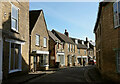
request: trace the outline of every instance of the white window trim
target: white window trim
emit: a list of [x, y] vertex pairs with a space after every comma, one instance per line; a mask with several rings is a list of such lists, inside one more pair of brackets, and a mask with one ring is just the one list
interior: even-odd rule
[[[43, 47], [46, 48], [47, 48], [47, 38], [45, 37], [44, 36], [43, 41]], [[44, 42], [45, 40], [44, 39], [46, 39], [46, 44], [44, 46]], [[58, 45], [59, 45], [59, 44], [58, 43]]]
[[19, 20], [18, 22], [19, 18], [19, 14], [17, 19], [17, 29], [13, 28], [12, 25], [12, 17], [13, 19], [12, 14], [12, 7], [13, 7], [18, 10], [18, 13], [19, 13], [19, 12], [19, 8], [12, 4], [11, 5], [11, 29], [16, 32], [18, 32], [19, 28], [18, 29], [18, 24]]
[[35, 45], [38, 46], [40, 46], [40, 35], [36, 34], [36, 36], [39, 36], [39, 44], [37, 44], [37, 41]]
[[57, 56], [56, 62], [60, 62], [58, 60], [58, 56], [60, 55], [64, 56], [64, 64], [61, 64], [62, 66], [65, 65], [65, 54], [63, 53], [57, 53], [56, 57]]

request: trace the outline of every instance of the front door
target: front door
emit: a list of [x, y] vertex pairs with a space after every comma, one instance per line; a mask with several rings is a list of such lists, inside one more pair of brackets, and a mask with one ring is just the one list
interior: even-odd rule
[[74, 66], [74, 56], [72, 56], [72, 66]]
[[34, 56], [34, 71], [36, 71], [36, 56]]
[[69, 67], [70, 65], [69, 60], [69, 56], [67, 56], [67, 63]]

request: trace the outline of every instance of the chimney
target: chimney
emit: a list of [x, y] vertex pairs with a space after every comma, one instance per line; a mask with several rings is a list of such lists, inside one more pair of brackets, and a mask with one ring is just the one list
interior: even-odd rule
[[65, 33], [64, 33], [68, 38], [69, 36], [69, 34], [65, 28]]
[[86, 42], [88, 42], [88, 38], [86, 36]]

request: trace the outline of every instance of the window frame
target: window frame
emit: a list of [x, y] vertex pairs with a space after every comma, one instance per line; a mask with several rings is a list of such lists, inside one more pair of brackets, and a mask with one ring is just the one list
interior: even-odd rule
[[84, 55], [86, 55], [86, 50], [84, 50]]
[[[18, 27], [19, 23], [19, 8], [12, 4], [11, 7], [11, 29], [16, 32], [20, 31], [19, 30], [19, 25]], [[17, 20], [16, 18], [12, 16], [12, 10], [13, 6], [17, 11]], [[17, 22], [16, 27], [17, 28], [12, 27], [12, 21], [13, 19], [16, 20], [16, 24]]]
[[68, 52], [70, 52], [70, 44], [68, 44]]
[[[21, 66], [22, 65], [22, 56], [21, 56], [21, 53], [22, 53], [21, 47], [23, 45], [19, 44], [20, 46], [19, 46], [19, 55], [18, 56], [19, 56], [18, 69], [13, 69], [13, 70], [11, 70], [11, 44], [12, 44], [12, 42], [9, 42], [9, 73], [14, 73], [14, 72], [22, 71], [22, 66]], [[15, 45], [16, 43], [13, 43]], [[15, 46], [14, 49], [15, 49]], [[16, 61], [14, 60], [14, 61]], [[15, 54], [15, 53], [14, 53]], [[15, 58], [14, 59], [15, 59]]]
[[73, 52], [73, 45], [71, 43], [71, 52]]
[[37, 34], [35, 35], [36, 39], [38, 35], [39, 39], [39, 44], [37, 44], [37, 38], [35, 44], [36, 46], [40, 46], [40, 36], [41, 35]]
[[[45, 37], [43, 38], [43, 46], [44, 48], [47, 48], [47, 38]], [[46, 41], [45, 40], [46, 39]], [[45, 43], [46, 42], [46, 44]], [[45, 45], [44, 45], [45, 44]], [[45, 46], [46, 45], [46, 46]]]
[[[120, 21], [119, 18], [120, 20], [119, 11], [119, 4], [118, 4], [120, 1], [119, 2], [117, 1], [113, 3], [113, 19], [114, 27], [115, 29], [120, 26]], [[115, 26], [115, 22], [114, 11], [114, 4], [116, 4], [117, 2], [117, 15], [118, 19], [117, 20], [118, 24], [119, 25]]]

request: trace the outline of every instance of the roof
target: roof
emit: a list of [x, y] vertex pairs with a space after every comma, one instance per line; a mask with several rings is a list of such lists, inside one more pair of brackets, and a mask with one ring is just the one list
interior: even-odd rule
[[90, 40], [90, 43], [94, 46], [95, 46], [95, 42], [91, 42]]
[[30, 32], [30, 34], [35, 25], [38, 18], [39, 17], [42, 10], [33, 10], [29, 11], [29, 20]]
[[83, 40], [77, 39], [77, 38], [72, 38], [71, 36], [71, 39], [75, 42], [76, 39], [78, 40], [77, 48], [80, 49], [87, 49], [87, 46], [82, 44], [82, 42], [80, 42], [85, 40]]
[[72, 39], [61, 33], [53, 29], [52, 31], [55, 36], [63, 42], [74, 44], [75, 44], [72, 40]]
[[109, 3], [110, 2], [100, 2], [99, 5], [98, 13], [96, 23], [94, 29], [94, 33], [96, 31], [100, 18], [102, 10], [102, 7]]
[[78, 43], [77, 48], [80, 49], [87, 49], [87, 46], [82, 44]]
[[48, 30], [49, 35], [54, 41], [58, 41], [60, 43], [61, 42], [52, 32]]

